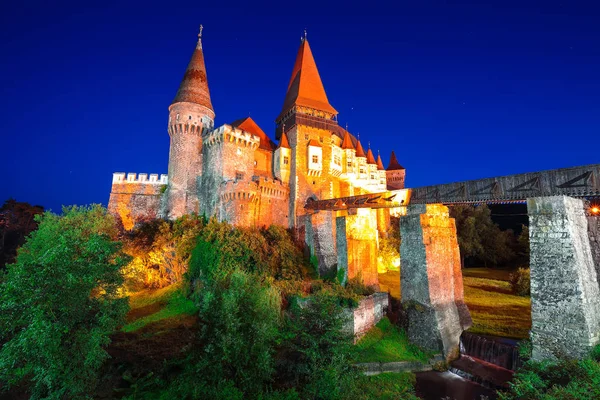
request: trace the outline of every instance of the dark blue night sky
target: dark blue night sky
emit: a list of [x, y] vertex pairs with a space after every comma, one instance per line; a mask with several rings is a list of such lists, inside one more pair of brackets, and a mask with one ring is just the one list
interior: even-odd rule
[[3, 173], [0, 202], [10, 197], [58, 210], [62, 204], [107, 203], [113, 171], [166, 173], [168, 156], [167, 108], [174, 96], [194, 48], [199, 24], [204, 24], [203, 44], [217, 126], [250, 115], [273, 138], [274, 120], [281, 109], [302, 32], [305, 28], [331, 104], [338, 110], [340, 123], [381, 153], [386, 166], [393, 148], [406, 169], [408, 187], [600, 162], [600, 5], [595, 1], [530, 2], [397, 1], [387, 5], [378, 1], [351, 3], [282, 1], [271, 4], [202, 1], [140, 2], [3, 2], [0, 6], [0, 132], [2, 136]]

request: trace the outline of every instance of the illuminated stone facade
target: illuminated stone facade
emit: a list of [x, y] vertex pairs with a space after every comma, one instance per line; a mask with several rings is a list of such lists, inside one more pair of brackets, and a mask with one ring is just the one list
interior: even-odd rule
[[[240, 226], [266, 226], [274, 224], [296, 229], [319, 258], [319, 263], [323, 273], [337, 264], [335, 235], [336, 218], [346, 214], [339, 212], [305, 212], [304, 205], [308, 199], [323, 199], [386, 191], [392, 176], [394, 188], [404, 186], [404, 170], [393, 155], [387, 172], [380, 157], [375, 158], [371, 149], [365, 150], [359, 140], [338, 124], [336, 111], [329, 103], [307, 40], [302, 38], [282, 109], [276, 120], [275, 136], [280, 145], [275, 144], [250, 117], [217, 127], [214, 126], [215, 113], [211, 101], [200, 34], [199, 39], [176, 96], [169, 108], [168, 132], [170, 137], [168, 176], [161, 176], [160, 183], [148, 180], [127, 181], [124, 173], [115, 173], [108, 209], [120, 217], [128, 230], [138, 222], [154, 218], [174, 219], [186, 214], [195, 213], [213, 216]], [[376, 247], [378, 231], [386, 232], [390, 211], [378, 211], [358, 218], [372, 229], [368, 232]], [[373, 254], [367, 252], [363, 263], [370, 263]]]

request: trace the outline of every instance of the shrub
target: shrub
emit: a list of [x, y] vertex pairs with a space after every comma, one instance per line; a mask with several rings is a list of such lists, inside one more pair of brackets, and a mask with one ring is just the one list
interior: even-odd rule
[[46, 211], [39, 220], [39, 229], [33, 232], [20, 250], [15, 264], [9, 266], [5, 281], [0, 286], [0, 342], [5, 342], [0, 351], [0, 380], [11, 384], [22, 383], [31, 384], [32, 398], [78, 398], [92, 391], [96, 383], [98, 370], [108, 355], [104, 349], [110, 341], [109, 336], [122, 321], [127, 309], [127, 299], [120, 296], [119, 290], [123, 282], [121, 270], [130, 258], [121, 251], [121, 244], [114, 240], [117, 233], [114, 219], [99, 205], [88, 207], [64, 208], [62, 217]]
[[510, 283], [512, 291], [516, 294], [520, 296], [530, 296], [530, 269], [526, 268], [520, 268], [514, 273], [510, 274]]

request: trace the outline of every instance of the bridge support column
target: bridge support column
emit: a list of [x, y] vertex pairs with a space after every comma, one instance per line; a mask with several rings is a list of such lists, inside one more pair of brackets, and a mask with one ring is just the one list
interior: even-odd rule
[[320, 211], [312, 215], [307, 215], [304, 217], [305, 229], [305, 241], [312, 253], [317, 258], [319, 273], [322, 276], [327, 276], [336, 272], [337, 253], [335, 246], [335, 228], [333, 211]]
[[400, 217], [401, 243], [400, 247], [401, 263], [401, 287], [402, 303], [408, 314], [408, 336], [410, 341], [430, 351], [441, 351], [447, 359], [457, 358], [459, 351], [459, 342], [461, 333], [470, 327], [472, 322], [468, 309], [464, 302], [462, 274], [455, 222], [449, 215], [448, 208], [438, 204], [431, 205], [409, 205], [405, 216]]
[[378, 247], [377, 217], [376, 210], [366, 209], [357, 209], [357, 214], [339, 217], [337, 217], [336, 226], [337, 258], [338, 271], [343, 270], [345, 275], [346, 279], [351, 279], [356, 277], [360, 277], [365, 285], [374, 287], [379, 291], [379, 284], [377, 267]]
[[529, 218], [532, 316], [532, 325], [531, 336], [534, 360], [554, 359], [560, 357], [581, 358], [596, 344], [600, 342], [600, 296], [596, 272], [588, 234], [588, 221], [586, 217], [583, 201], [565, 196], [531, 198], [527, 200]]

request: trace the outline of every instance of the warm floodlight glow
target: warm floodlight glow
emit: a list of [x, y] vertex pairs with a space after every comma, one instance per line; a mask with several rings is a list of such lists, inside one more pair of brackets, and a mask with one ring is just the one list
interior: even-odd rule
[[596, 206], [595, 206], [591, 208], [591, 212], [594, 214], [598, 214], [600, 212], [600, 208]]

